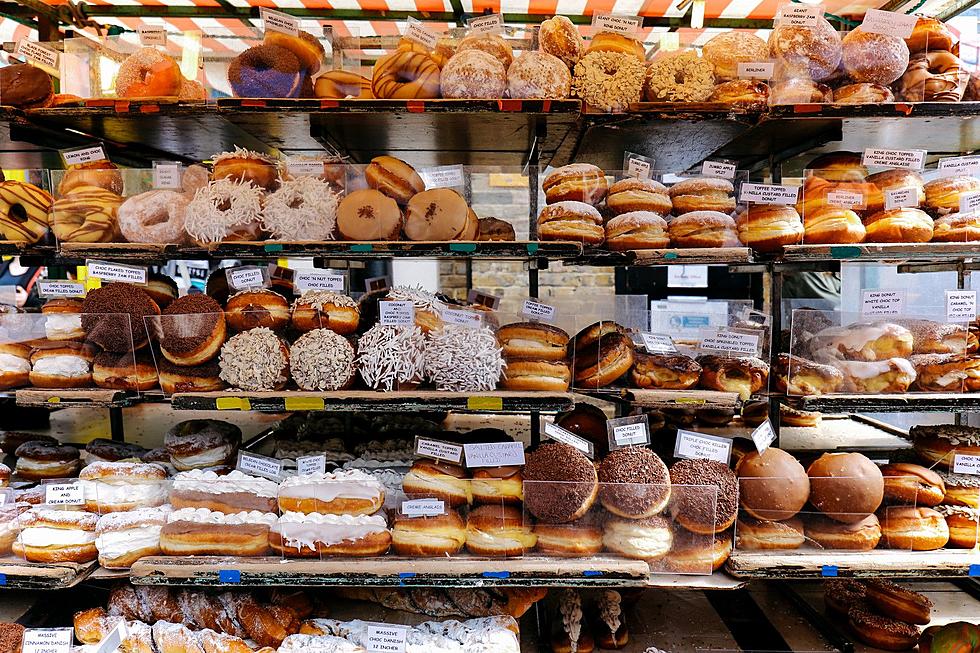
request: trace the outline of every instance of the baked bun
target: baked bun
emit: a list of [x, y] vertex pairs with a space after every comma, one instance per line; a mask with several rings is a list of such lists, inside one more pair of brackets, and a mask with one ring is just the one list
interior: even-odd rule
[[842, 40], [842, 65], [849, 77], [855, 81], [886, 85], [890, 84], [903, 75], [909, 63], [909, 49], [903, 39], [891, 35], [869, 32], [858, 27], [846, 34]]
[[755, 357], [725, 357], [714, 355], [702, 355], [697, 358], [697, 362], [701, 365], [702, 369], [700, 384], [705, 389], [727, 392], [737, 392], [743, 401], [748, 400], [751, 395], [756, 393], [763, 389], [768, 381], [769, 367], [764, 361]]
[[452, 555], [461, 552], [467, 538], [465, 522], [454, 509], [442, 515], [417, 517], [410, 517], [400, 514], [396, 516], [391, 532], [392, 540], [391, 547], [397, 555], [430, 557]]
[[620, 250], [634, 250], [667, 248], [670, 243], [670, 237], [668, 233], [668, 224], [659, 214], [646, 211], [635, 211], [621, 214], [611, 219], [605, 226], [605, 238], [607, 248], [615, 251]]
[[729, 180], [713, 177], [695, 177], [683, 180], [671, 186], [668, 191], [671, 199], [675, 215], [681, 215], [692, 212], [717, 212], [729, 214], [735, 210], [736, 202], [733, 196], [734, 186]]
[[652, 212], [662, 216], [670, 214], [672, 207], [672, 202], [667, 189], [663, 184], [653, 180], [629, 177], [621, 180], [613, 184], [609, 189], [606, 199], [606, 206], [615, 215], [637, 212]]
[[884, 494], [884, 481], [880, 469], [864, 455], [857, 453], [825, 453], [810, 465], [807, 471], [810, 481], [810, 501], [815, 508], [836, 521], [851, 524], [859, 522], [875, 512], [881, 504]]
[[712, 64], [716, 80], [721, 82], [738, 79], [738, 64], [765, 62], [769, 57], [769, 49], [767, 43], [755, 34], [747, 31], [732, 30], [720, 33], [710, 39], [702, 48], [702, 56]]
[[608, 184], [604, 172], [599, 168], [591, 164], [579, 163], [574, 163], [554, 169], [542, 182], [542, 188], [546, 197], [547, 204], [571, 201], [580, 202], [595, 206], [602, 202], [605, 198], [608, 190]]
[[824, 207], [808, 213], [805, 217], [803, 243], [808, 244], [847, 244], [864, 242], [866, 234], [866, 228], [857, 213], [850, 209], [829, 206]]
[[607, 52], [632, 56], [642, 61], [645, 59], [645, 52], [641, 43], [634, 39], [618, 34], [610, 32], [601, 32], [594, 35], [590, 41], [587, 49], [586, 54], [593, 52]]
[[758, 251], [767, 253], [778, 252], [786, 245], [801, 243], [804, 233], [804, 227], [799, 214], [794, 207], [786, 205], [773, 205], [753, 204], [736, 217], [736, 226], [739, 240], [744, 244]]
[[770, 447], [762, 454], [752, 451], [743, 456], [736, 465], [735, 472], [739, 479], [739, 494], [742, 509], [750, 516], [760, 520], [781, 521], [794, 517], [804, 507], [810, 496], [810, 483], [807, 473], [795, 457], [780, 449]]
[[895, 100], [893, 93], [889, 87], [879, 84], [863, 82], [838, 87], [834, 90], [833, 101], [838, 104], [877, 104], [891, 102]]
[[519, 556], [534, 548], [537, 538], [532, 532], [531, 525], [526, 523], [521, 509], [513, 506], [499, 505], [481, 505], [470, 511], [467, 518], [465, 547], [468, 552], [475, 555], [496, 556]]
[[674, 217], [668, 224], [670, 239], [673, 246], [683, 248], [698, 248], [737, 247], [741, 245], [737, 232], [735, 222], [729, 215], [715, 211], [694, 211]]
[[934, 230], [932, 240], [936, 242], [971, 242], [980, 241], [980, 212], [973, 211], [963, 213], [959, 212], [947, 214], [936, 219], [933, 224]]
[[548, 442], [527, 454], [524, 470], [525, 507], [538, 521], [559, 524], [573, 522], [584, 516], [595, 502], [598, 492], [598, 477], [595, 465], [580, 451], [566, 444], [555, 442]]
[[505, 358], [523, 358], [550, 361], [557, 361], [566, 359], [568, 352], [569, 335], [560, 328], [548, 324], [537, 322], [520, 322], [506, 325], [500, 328], [497, 333], [497, 338], [502, 348], [502, 352]]

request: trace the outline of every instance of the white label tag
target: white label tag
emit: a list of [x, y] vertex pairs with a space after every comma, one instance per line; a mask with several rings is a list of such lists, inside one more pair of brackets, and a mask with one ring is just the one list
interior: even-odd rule
[[703, 176], [733, 180], [736, 176], [737, 164], [721, 161], [704, 161], [702, 165], [701, 172]]
[[464, 445], [466, 464], [467, 468], [490, 467], [525, 465], [524, 445], [520, 442], [502, 442], [498, 443], [477, 443]]
[[52, 629], [25, 629], [23, 636], [21, 649], [23, 653], [70, 653], [74, 637], [74, 628], [54, 628]]
[[952, 174], [974, 174], [980, 172], [980, 156], [972, 155], [971, 156], [949, 157], [944, 157], [939, 159], [937, 169]]
[[463, 451], [463, 446], [446, 442], [417, 438], [415, 453], [418, 455], [454, 463], [461, 463]]
[[452, 309], [443, 309], [440, 314], [444, 322], [448, 324], [453, 324], [465, 326], [472, 328], [478, 328], [482, 326], [482, 318], [481, 314], [475, 311]]
[[860, 27], [865, 32], [894, 36], [903, 39], [907, 39], [911, 36], [918, 19], [917, 15], [912, 15], [868, 8]]
[[968, 213], [980, 210], [980, 192], [969, 193], [961, 194], [959, 200], [959, 209], [961, 213]]
[[864, 290], [862, 296], [862, 316], [890, 316], [903, 314], [907, 294], [906, 290]]
[[445, 508], [444, 501], [435, 499], [416, 499], [401, 502], [401, 510], [402, 514], [410, 517], [431, 516], [436, 516], [445, 514]]
[[39, 297], [46, 298], [69, 297], [84, 297], [86, 294], [85, 285], [79, 282], [65, 281], [49, 281], [39, 280], [37, 284]]
[[678, 429], [674, 453], [676, 458], [713, 460], [727, 465], [730, 459], [732, 440], [727, 438], [712, 436], [686, 430]]
[[526, 299], [524, 302], [522, 312], [524, 316], [534, 319], [542, 319], [550, 320], [554, 318], [557, 312], [556, 307], [536, 301], [532, 299]]
[[153, 189], [181, 189], [182, 167], [179, 163], [171, 165], [158, 165], [153, 167]]
[[22, 39], [18, 41], [15, 53], [23, 57], [29, 62], [45, 67], [54, 71], [59, 71], [59, 51], [55, 50], [36, 42]]
[[411, 301], [379, 301], [380, 313], [380, 323], [385, 326], [409, 326], [415, 324], [415, 317], [414, 306]]
[[650, 443], [650, 435], [648, 421], [646, 416], [638, 416], [607, 420], [607, 432], [611, 439], [610, 444], [618, 447], [644, 445]]
[[740, 188], [740, 201], [745, 202], [753, 202], [765, 204], [776, 204], [785, 205], [796, 204], [799, 192], [799, 187], [793, 186], [759, 184], [751, 183], [743, 183]]
[[709, 351], [730, 354], [755, 356], [759, 355], [759, 336], [755, 334], [748, 334], [718, 329], [699, 329], [700, 349], [703, 352]]
[[667, 285], [671, 288], [708, 288], [708, 265], [680, 265], [678, 266], [668, 266], [668, 276]]
[[419, 43], [430, 50], [434, 50], [438, 42], [438, 36], [430, 30], [420, 21], [412, 17], [409, 17], [407, 27], [404, 36], [405, 38]]
[[670, 52], [678, 50], [680, 45], [679, 34], [678, 32], [666, 32], [660, 34], [659, 43], [660, 50], [664, 52]]
[[677, 352], [676, 346], [671, 336], [663, 334], [640, 333], [646, 351], [651, 354], [671, 354]]
[[651, 163], [645, 160], [633, 157], [628, 158], [625, 172], [630, 177], [641, 179], [649, 179], [651, 172]]
[[974, 475], [980, 475], [980, 456], [959, 454], [954, 454], [953, 468], [952, 473]]
[[84, 504], [84, 497], [82, 485], [78, 483], [69, 483], [67, 484], [50, 484], [45, 486], [45, 504], [52, 506], [59, 506], [80, 505]]
[[104, 151], [101, 145], [92, 146], [92, 147], [60, 151], [66, 165], [74, 165], [98, 161], [107, 160]]
[[905, 207], [918, 207], [919, 203], [918, 190], [915, 188], [899, 188], [899, 189], [884, 190], [884, 198], [885, 208], [888, 210]]
[[265, 284], [265, 276], [263, 268], [252, 266], [247, 267], [233, 268], [227, 271], [228, 280], [233, 289], [242, 290], [254, 288], [262, 288]]
[[295, 161], [287, 161], [287, 173], [294, 177], [315, 176], [321, 176], [324, 172], [324, 162], [315, 160], [297, 160]]
[[86, 260], [87, 276], [90, 278], [96, 278], [106, 282], [120, 282], [136, 284], [146, 284], [147, 280], [147, 269], [144, 267], [104, 262], [106, 261]]
[[345, 288], [345, 276], [341, 273], [332, 272], [306, 271], [296, 271], [294, 278], [294, 287], [300, 293], [312, 290], [343, 292]]
[[468, 21], [468, 27], [471, 34], [476, 34], [480, 35], [487, 34], [499, 34], [505, 32], [505, 26], [502, 14], [490, 14], [473, 18]]
[[774, 22], [775, 26], [793, 26], [797, 27], [808, 26], [815, 26], [823, 16], [823, 10], [821, 5], [809, 5], [792, 3], [783, 5], [779, 8]]
[[253, 453], [243, 452], [239, 452], [239, 457], [236, 469], [242, 472], [276, 481], [280, 480], [282, 475], [282, 461]]
[[578, 436], [570, 432], [551, 422], [544, 422], [542, 431], [545, 435], [551, 439], [568, 445], [580, 450], [590, 458], [594, 458], [594, 448], [593, 443]]
[[[406, 641], [408, 630], [406, 626], [380, 624], [376, 625], [368, 624], [365, 646], [365, 650], [369, 652], [388, 653], [404, 653], [406, 649]], [[315, 644], [310, 647], [315, 651]]]
[[143, 25], [138, 27], [138, 34], [140, 43], [142, 47], [159, 46], [167, 46], [167, 38], [166, 27], [158, 25]]
[[751, 436], [757, 450], [760, 455], [766, 451], [775, 439], [775, 434], [770, 421], [767, 419], [753, 431]]
[[827, 193], [826, 197], [826, 201], [828, 205], [850, 209], [863, 208], [865, 205], [864, 195], [859, 192], [845, 191], [832, 191]]
[[768, 80], [774, 77], [774, 70], [775, 64], [772, 62], [739, 62], [737, 65], [737, 76], [741, 79], [761, 79]]
[[918, 170], [923, 169], [927, 151], [918, 149], [912, 150], [866, 148], [862, 158], [863, 165]]
[[300, 476], [315, 475], [325, 473], [326, 467], [326, 457], [324, 453], [319, 455], [315, 455], [300, 457], [296, 458], [297, 467], [297, 471]]
[[299, 19], [285, 13], [272, 10], [264, 7], [260, 7], [260, 16], [263, 22], [263, 27], [266, 32], [277, 32], [296, 37], [299, 33]]
[[964, 290], [946, 290], [945, 294], [946, 320], [950, 322], [971, 322], [977, 317], [977, 295], [976, 291]]
[[638, 17], [616, 15], [604, 13], [593, 14], [592, 27], [593, 25], [593, 34], [598, 34], [604, 32], [608, 32], [622, 35], [633, 38], [642, 24], [642, 19]]
[[127, 625], [125, 621], [120, 621], [112, 630], [112, 631], [99, 642], [94, 653], [114, 653], [120, 646], [122, 642], [128, 635]]
[[423, 179], [426, 189], [439, 188], [451, 188], [465, 186], [463, 165], [451, 165], [426, 168], [419, 171], [419, 175]]

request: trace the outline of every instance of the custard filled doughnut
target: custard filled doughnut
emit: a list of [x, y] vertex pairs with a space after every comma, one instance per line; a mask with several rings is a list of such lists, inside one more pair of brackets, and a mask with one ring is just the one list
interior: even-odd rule
[[896, 95], [899, 100], [914, 101], [958, 102], [962, 100], [970, 79], [970, 75], [959, 58], [947, 51], [939, 50], [911, 55], [907, 72], [895, 83]]
[[829, 103], [833, 101], [833, 93], [829, 86], [808, 79], [798, 78], [792, 78], [775, 82], [771, 88], [770, 101], [771, 105], [780, 105], [806, 103]]
[[556, 57], [564, 63], [569, 69], [573, 68], [578, 61], [585, 53], [585, 43], [577, 27], [565, 16], [558, 15], [543, 21], [540, 26], [538, 38], [541, 51]]
[[507, 71], [507, 97], [518, 99], [527, 98], [550, 98], [559, 99], [568, 97], [571, 91], [571, 74], [567, 66], [558, 58], [542, 51], [526, 51], [510, 65]]
[[682, 390], [694, 387], [699, 381], [702, 367], [690, 357], [682, 355], [676, 355], [648, 354], [637, 351], [634, 355], [634, 365], [630, 372], [630, 381], [636, 388], [675, 389]]
[[50, 194], [33, 184], [17, 181], [0, 181], [0, 236], [4, 240], [18, 242], [35, 243], [43, 237], [48, 229], [48, 215], [54, 201]]
[[842, 65], [848, 76], [856, 82], [864, 82], [885, 85], [890, 84], [903, 75], [909, 63], [909, 49], [904, 40], [896, 36], [865, 31], [859, 27], [846, 34], [842, 41]]
[[916, 372], [916, 387], [922, 391], [931, 392], [974, 392], [980, 390], [980, 358], [967, 354], [921, 354], [911, 356], [909, 360]]
[[291, 323], [294, 329], [300, 332], [305, 332], [320, 328], [327, 328], [341, 335], [349, 335], [355, 332], [360, 322], [360, 313], [356, 302], [348, 296], [330, 291], [307, 291], [294, 301], [291, 311]]
[[586, 557], [593, 556], [601, 551], [603, 546], [602, 540], [603, 532], [595, 519], [586, 516], [576, 521], [562, 524], [552, 524], [540, 521], [535, 524], [533, 531], [537, 538], [535, 551], [542, 554], [563, 557]]
[[425, 190], [425, 183], [415, 169], [406, 162], [391, 156], [379, 156], [373, 158], [364, 171], [365, 178], [369, 187], [376, 190], [393, 199], [400, 205], [405, 205], [416, 194]]
[[730, 181], [725, 179], [709, 177], [696, 177], [681, 181], [671, 186], [668, 191], [672, 202], [674, 213], [679, 216], [692, 212], [717, 212], [729, 214], [735, 210], [736, 204], [735, 199], [732, 195], [734, 187]]
[[228, 326], [235, 331], [244, 331], [258, 327], [265, 327], [274, 330], [284, 329], [288, 324], [290, 319], [289, 305], [286, 299], [280, 294], [268, 289], [252, 289], [238, 292], [229, 298], [225, 308], [225, 315]]
[[153, 190], [126, 199], [120, 206], [117, 213], [120, 231], [126, 240], [133, 243], [167, 243], [182, 244], [187, 238], [184, 228], [187, 208], [191, 198], [185, 194], [169, 190]]
[[740, 549], [759, 550], [790, 550], [800, 548], [805, 543], [804, 526], [802, 520], [797, 516], [784, 521], [773, 521], [759, 520], [749, 517], [739, 517], [735, 529], [735, 546]]
[[873, 394], [884, 393], [904, 393], [916, 379], [916, 371], [912, 364], [905, 358], [890, 358], [885, 360], [875, 361], [837, 361], [833, 364], [838, 367], [845, 376], [845, 382], [843, 388], [845, 392]]
[[941, 477], [935, 472], [920, 465], [904, 463], [892, 463], [881, 467], [881, 471], [884, 478], [884, 498], [890, 502], [894, 503], [932, 507], [942, 503], [945, 497], [945, 485]]
[[463, 467], [446, 462], [420, 459], [415, 461], [412, 467], [403, 479], [402, 486], [404, 493], [410, 498], [434, 498], [444, 500], [449, 508], [472, 504], [472, 493], [468, 473]]
[[51, 228], [58, 240], [62, 242], [104, 243], [118, 241], [120, 237], [117, 212], [123, 198], [113, 192], [94, 186], [79, 186], [53, 203], [50, 215]]
[[569, 201], [581, 202], [595, 206], [601, 203], [608, 193], [608, 184], [604, 172], [599, 168], [591, 164], [576, 163], [560, 167], [551, 172], [541, 184], [548, 204]]
[[537, 538], [533, 533], [531, 523], [526, 523], [521, 508], [496, 504], [478, 506], [469, 512], [466, 524], [466, 550], [471, 554], [489, 556], [520, 556], [534, 548]]
[[122, 98], [142, 98], [176, 96], [178, 94], [183, 77], [179, 66], [173, 58], [153, 47], [144, 47], [130, 55], [121, 63], [115, 82], [116, 96]]
[[771, 57], [787, 78], [801, 78], [818, 82], [826, 81], [835, 75], [842, 58], [842, 49], [841, 38], [830, 22], [820, 16], [813, 25], [796, 26], [788, 24], [776, 25], [770, 34], [768, 42]]
[[799, 396], [830, 394], [837, 392], [843, 384], [844, 378], [842, 372], [830, 365], [820, 364], [797, 356], [781, 353], [777, 359], [777, 366], [775, 370], [775, 387], [777, 391], [790, 395]]
[[866, 176], [866, 184], [871, 184], [871, 191], [864, 193], [865, 207], [865, 214], [870, 215], [885, 209], [884, 198], [884, 191], [910, 188], [915, 190], [917, 202], [920, 207], [925, 200], [922, 177], [917, 172], [910, 170], [894, 169], [896, 170], [887, 170]]
[[725, 82], [715, 86], [707, 102], [720, 102], [725, 104], [747, 109], [754, 109], [761, 110], [767, 107], [771, 89], [767, 83], [748, 79], [742, 79]]
[[666, 187], [658, 182], [650, 179], [632, 178], [625, 178], [615, 183], [609, 188], [606, 203], [608, 209], [616, 215], [637, 212], [650, 212], [665, 216], [672, 211], [672, 203]]
[[440, 84], [442, 96], [446, 98], [502, 98], [507, 85], [506, 68], [492, 55], [477, 49], [456, 52], [441, 71]]
[[436, 61], [426, 54], [410, 50], [398, 50], [379, 59], [374, 64], [372, 79], [372, 90], [374, 97], [385, 99], [426, 99], [439, 97], [441, 71]]
[[395, 200], [375, 189], [360, 189], [352, 192], [342, 199], [337, 210], [337, 228], [342, 239], [353, 241], [381, 241], [398, 240], [402, 228], [403, 218], [401, 210]]
[[696, 248], [739, 247], [741, 243], [738, 237], [736, 223], [728, 214], [715, 211], [693, 211], [675, 217], [668, 222], [668, 229], [672, 245], [681, 248]]
[[538, 237], [542, 240], [565, 240], [576, 241], [593, 245], [601, 244], [605, 237], [602, 215], [594, 206], [580, 201], [560, 201], [548, 205], [543, 208], [537, 219]]
[[227, 73], [229, 82], [235, 97], [258, 98], [299, 98], [304, 77], [303, 69], [299, 60], [293, 52], [278, 45], [259, 45], [247, 49], [232, 60]]
[[891, 358], [904, 358], [912, 354], [914, 342], [913, 335], [909, 329], [894, 323], [857, 323], [841, 327], [829, 327], [816, 333], [810, 341], [810, 349], [819, 360], [838, 359], [861, 361], [880, 361]]
[[715, 80], [712, 64], [692, 51], [669, 52], [655, 59], [646, 70], [644, 97], [648, 102], [704, 102], [710, 98], [715, 88]]
[[804, 227], [799, 214], [793, 206], [753, 204], [737, 216], [736, 224], [739, 240], [744, 244], [760, 252], [780, 252], [783, 246], [801, 243], [804, 233]]
[[501, 345], [503, 355], [507, 358], [522, 358], [534, 360], [555, 361], [563, 361], [567, 358], [569, 337], [565, 331], [559, 328], [545, 323], [535, 322], [520, 322], [502, 326], [497, 333], [497, 338]]
[[937, 511], [944, 516], [950, 535], [947, 546], [955, 548], [974, 549], [980, 541], [980, 510], [964, 506], [950, 505], [943, 504], [935, 507]]
[[720, 33], [710, 39], [702, 48], [702, 56], [713, 66], [713, 70], [716, 81], [722, 82], [739, 79], [738, 64], [764, 62], [770, 57], [767, 43], [753, 33], [733, 30]]
[[466, 524], [456, 510], [449, 510], [445, 514], [433, 516], [411, 517], [399, 514], [395, 517], [391, 533], [392, 539], [391, 546], [396, 555], [429, 557], [453, 555], [461, 551], [467, 539]]
[[932, 508], [909, 506], [885, 506], [879, 512], [885, 548], [919, 551], [935, 550], [944, 547], [949, 539], [949, 529], [944, 516]]
[[908, 207], [902, 207], [881, 211], [869, 217], [865, 220], [866, 233], [865, 242], [886, 243], [890, 242], [907, 243], [929, 242], [933, 236], [933, 219], [920, 209]]
[[830, 206], [826, 206], [813, 212], [808, 212], [805, 218], [803, 244], [840, 244], [859, 243], [864, 241], [866, 234], [866, 228], [858, 215], [851, 209]]
[[940, 215], [959, 211], [961, 197], [968, 194], [980, 192], [980, 179], [967, 175], [955, 175], [955, 176], [939, 178], [930, 181], [924, 185], [925, 197], [925, 207], [935, 214]]
[[957, 212], [941, 216], [934, 220], [933, 242], [971, 242], [980, 241], [980, 212], [969, 212], [963, 213]]
[[917, 21], [910, 36], [905, 41], [910, 53], [914, 54], [925, 51], [943, 51], [952, 52], [956, 39], [945, 23], [935, 18], [924, 16], [918, 16]]
[[730, 533], [719, 533], [714, 536], [679, 536], [675, 533], [673, 545], [666, 558], [665, 565], [666, 569], [678, 574], [703, 574], [719, 570], [728, 559], [732, 551], [733, 540]]
[[747, 400], [753, 394], [762, 390], [768, 380], [769, 366], [763, 361], [755, 357], [734, 357], [728, 358], [715, 355], [703, 355], [696, 358], [702, 369], [700, 380], [700, 386], [706, 389], [728, 392], [737, 392], [743, 401]]
[[652, 562], [663, 559], [671, 550], [674, 538], [671, 522], [665, 517], [657, 515], [651, 517], [626, 519], [619, 517], [608, 517], [603, 524], [603, 544], [606, 550], [627, 558]]

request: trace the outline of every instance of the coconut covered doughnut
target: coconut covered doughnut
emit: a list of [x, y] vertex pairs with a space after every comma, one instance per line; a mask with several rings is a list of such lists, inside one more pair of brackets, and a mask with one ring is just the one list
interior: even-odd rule
[[198, 189], [188, 206], [185, 227], [186, 233], [199, 243], [209, 243], [220, 242], [242, 232], [256, 233], [261, 215], [261, 205], [262, 193], [261, 189], [249, 182], [238, 182], [228, 178], [212, 180], [207, 186]]
[[498, 59], [482, 50], [470, 49], [457, 52], [448, 62], [442, 71], [440, 80], [442, 96], [446, 98], [501, 98], [507, 85], [506, 70]]
[[661, 57], [654, 61], [647, 70], [645, 84], [645, 97], [648, 102], [703, 102], [712, 95], [715, 85], [713, 66], [707, 59], [699, 57], [692, 51], [685, 51]]
[[390, 391], [408, 385], [416, 385], [423, 379], [424, 365], [425, 338], [419, 326], [389, 326], [376, 324], [359, 339], [358, 344], [357, 366], [364, 383], [375, 390]]
[[634, 56], [613, 52], [597, 51], [586, 54], [575, 66], [572, 87], [573, 94], [580, 98], [590, 106], [608, 112], [621, 112], [626, 110], [631, 103], [640, 101], [643, 89], [645, 64]]
[[439, 391], [472, 392], [494, 390], [506, 365], [501, 354], [502, 350], [492, 329], [488, 327], [472, 328], [463, 325], [447, 324], [442, 329], [432, 332], [424, 354], [425, 373]]
[[354, 348], [346, 338], [328, 329], [313, 329], [302, 336], [291, 346], [289, 358], [291, 375], [300, 389], [310, 391], [340, 390], [349, 387], [354, 378]]
[[259, 327], [235, 335], [221, 347], [219, 362], [221, 379], [233, 387], [248, 391], [261, 391], [282, 389], [289, 379], [289, 350], [285, 342], [270, 329], [263, 327]]
[[278, 189], [265, 197], [262, 215], [262, 227], [271, 234], [273, 239], [303, 241], [314, 241], [333, 240], [335, 235], [337, 208], [339, 204], [339, 195], [332, 190], [330, 184], [317, 177], [307, 176], [288, 181], [281, 181]]
[[507, 86], [509, 98], [566, 98], [571, 90], [571, 75], [566, 65], [558, 58], [545, 52], [537, 51], [527, 51], [511, 64], [507, 72]]

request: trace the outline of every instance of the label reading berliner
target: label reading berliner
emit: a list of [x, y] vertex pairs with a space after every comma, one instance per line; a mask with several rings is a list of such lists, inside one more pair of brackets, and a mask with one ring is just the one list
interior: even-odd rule
[[438, 42], [438, 38], [437, 34], [430, 30], [420, 21], [412, 17], [408, 17], [407, 26], [403, 36], [407, 39], [420, 43], [429, 50], [434, 50]]
[[972, 155], [971, 156], [949, 157], [944, 157], [939, 159], [937, 169], [950, 174], [972, 174], [980, 172], [980, 156]]
[[29, 62], [52, 70], [48, 71], [58, 73], [59, 52], [36, 42], [25, 39], [20, 39], [17, 44], [15, 54], [22, 56]]
[[903, 288], [899, 290], [864, 290], [862, 296], [862, 310], [861, 312], [863, 316], [889, 316], [900, 315], [904, 313], [904, 307], [907, 293]]
[[610, 451], [629, 446], [645, 445], [650, 443], [650, 436], [648, 419], [646, 414], [607, 420], [607, 433], [609, 440]]
[[154, 46], [167, 46], [167, 37], [166, 28], [161, 25], [142, 25], [138, 27], [138, 35], [141, 46], [145, 47]]
[[464, 444], [466, 467], [471, 468], [488, 467], [519, 466], [525, 464], [524, 445], [520, 442], [498, 442], [494, 443], [480, 443]]
[[737, 164], [733, 162], [725, 161], [708, 160], [703, 162], [701, 172], [703, 176], [721, 178], [732, 180], [736, 177]]
[[379, 301], [380, 323], [384, 326], [406, 326], [413, 325], [415, 321], [414, 304], [410, 301]]
[[551, 439], [571, 446], [583, 452], [588, 458], [594, 458], [594, 447], [593, 443], [572, 433], [553, 423], [542, 421], [542, 430], [544, 435]]
[[181, 189], [182, 167], [179, 163], [169, 163], [155, 164], [152, 171], [153, 177], [153, 188], [166, 190], [171, 189]]
[[60, 152], [63, 160], [67, 166], [93, 162], [107, 160], [104, 151], [101, 145], [97, 145], [92, 147], [64, 150]]
[[862, 209], [866, 206], [863, 193], [850, 191], [839, 191], [832, 191], [827, 193], [826, 198], [827, 204], [833, 206], [850, 209]]
[[78, 483], [69, 483], [67, 484], [50, 484], [45, 486], [45, 503], [50, 506], [61, 506], [80, 505], [84, 504], [84, 498], [82, 485]]
[[971, 322], [977, 317], [977, 295], [976, 291], [964, 290], [946, 290], [945, 294], [946, 320], [950, 322], [962, 321], [967, 322]]
[[447, 442], [416, 437], [416, 442], [415, 451], [416, 455], [459, 464], [462, 460], [463, 450], [463, 446]]
[[265, 478], [276, 481], [281, 480], [283, 461], [252, 453], [244, 452], [239, 452], [238, 461], [236, 469], [244, 473]]
[[897, 189], [884, 190], [884, 202], [886, 210], [905, 207], [919, 207], [919, 202], [918, 189], [914, 188], [901, 188]]
[[960, 454], [954, 454], [953, 467], [952, 473], [974, 475], [980, 475], [980, 456]]
[[248, 289], [261, 288], [266, 286], [266, 269], [258, 266], [246, 266], [226, 269], [226, 276], [228, 284], [233, 290], [244, 290]]
[[134, 266], [95, 260], [86, 260], [87, 277], [98, 279], [105, 282], [121, 282], [145, 285], [147, 281], [147, 268], [139, 266]]
[[68, 653], [71, 649], [74, 638], [74, 628], [53, 628], [49, 629], [25, 629], [21, 644], [22, 653]]
[[411, 517], [436, 516], [445, 514], [445, 508], [444, 501], [436, 499], [427, 498], [402, 501], [401, 507], [401, 513], [406, 516]]
[[482, 325], [482, 316], [479, 312], [467, 310], [449, 309], [442, 309], [440, 315], [445, 323], [450, 324], [454, 324], [474, 328], [480, 328]]
[[655, 159], [631, 152], [627, 151], [624, 153], [623, 170], [627, 176], [640, 179], [650, 179], [652, 170], [654, 169]]
[[642, 25], [642, 18], [638, 17], [616, 15], [604, 13], [598, 13], [593, 15], [592, 25], [593, 27], [593, 34], [598, 34], [604, 32], [608, 32], [618, 34], [632, 38]]
[[967, 193], [965, 194], [961, 194], [959, 200], [959, 209], [961, 213], [975, 212], [980, 210], [980, 193]]
[[505, 26], [502, 14], [489, 14], [469, 19], [468, 26], [471, 34], [483, 35], [488, 34], [499, 34], [505, 32]]
[[294, 287], [296, 292], [300, 294], [307, 291], [328, 291], [343, 292], [346, 284], [346, 279], [343, 273], [331, 271], [296, 271], [294, 278]]
[[671, 336], [664, 334], [641, 333], [640, 336], [647, 352], [651, 354], [672, 354], [677, 352], [676, 346]]
[[264, 31], [278, 32], [295, 37], [299, 35], [299, 19], [285, 13], [268, 9], [264, 7], [260, 7], [260, 16], [263, 22]]
[[868, 8], [860, 27], [862, 31], [893, 36], [903, 39], [907, 39], [911, 36], [919, 16]]
[[39, 297], [44, 298], [73, 297], [83, 297], [86, 295], [85, 284], [78, 282], [67, 281], [61, 280], [39, 280], [37, 284]]
[[419, 175], [423, 180], [427, 189], [438, 188], [456, 188], [465, 186], [465, 179], [464, 170], [462, 165], [450, 165], [426, 168], [418, 171]]
[[774, 72], [775, 62], [739, 62], [737, 65], [737, 76], [741, 79], [759, 79], [768, 80], [774, 77]]
[[707, 435], [695, 432], [678, 429], [674, 453], [676, 458], [713, 460], [728, 465], [731, 453], [732, 440], [727, 438]]
[[874, 166], [915, 170], [923, 170], [925, 158], [927, 151], [919, 149], [911, 150], [868, 148], [863, 152], [862, 163], [867, 166]]
[[775, 439], [775, 434], [770, 421], [767, 419], [753, 431], [751, 436], [757, 450], [760, 455], [766, 451]]
[[780, 26], [791, 26], [796, 27], [811, 26], [815, 26], [823, 16], [823, 9], [821, 5], [808, 5], [800, 3], [783, 4], [778, 10], [773, 25]]
[[404, 653], [406, 649], [406, 641], [408, 630], [406, 626], [382, 624], [367, 624], [365, 650], [370, 652], [397, 653]]
[[553, 320], [558, 310], [554, 306], [542, 303], [529, 298], [525, 299], [522, 310], [523, 315], [531, 319], [540, 319]]
[[326, 467], [326, 457], [324, 453], [319, 455], [305, 456], [296, 458], [297, 468], [297, 473], [301, 476], [324, 474]]
[[789, 205], [796, 204], [798, 200], [799, 187], [795, 186], [775, 185], [748, 183], [742, 183], [740, 189], [739, 198], [741, 202], [752, 202], [766, 204], [770, 204]]
[[724, 329], [711, 328], [707, 329], [699, 329], [700, 351], [704, 353], [717, 353], [755, 356], [759, 355], [759, 335], [731, 331]]

